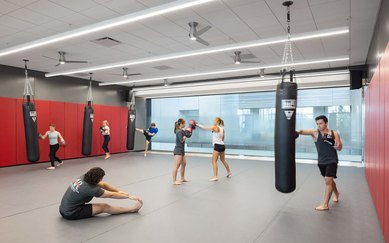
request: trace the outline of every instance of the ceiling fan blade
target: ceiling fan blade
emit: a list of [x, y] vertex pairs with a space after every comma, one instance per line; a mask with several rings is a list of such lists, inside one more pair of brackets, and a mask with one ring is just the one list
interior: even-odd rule
[[211, 26], [207, 26], [205, 27], [200, 30], [198, 30], [196, 34], [198, 35], [196, 36], [199, 36], [203, 34], [208, 31], [208, 30], [212, 28]]
[[198, 37], [197, 36], [196, 41], [204, 45], [208, 46], [211, 44], [209, 43], [200, 37]]
[[58, 58], [54, 58], [42, 55], [44, 56], [41, 57], [43, 57], [54, 60], [58, 61]]
[[54, 66], [57, 67], [61, 65], [61, 63], [59, 63]]
[[258, 64], [262, 62], [258, 61], [241, 61], [241, 63], [254, 63]]
[[88, 61], [69, 61], [67, 59], [65, 63], [88, 63]]
[[130, 73], [132, 74], [128, 74], [128, 76], [134, 76], [141, 75], [141, 73]]

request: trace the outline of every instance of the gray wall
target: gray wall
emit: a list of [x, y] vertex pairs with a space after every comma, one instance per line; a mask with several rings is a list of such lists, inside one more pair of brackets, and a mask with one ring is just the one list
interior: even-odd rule
[[[147, 119], [146, 99], [142, 98], [137, 98], [135, 99], [136, 109], [136, 127], [139, 128], [148, 128]], [[142, 134], [137, 132], [135, 136], [135, 139], [134, 150], [143, 150], [145, 145], [145, 138]]]
[[369, 81], [374, 73], [374, 69], [378, 63], [379, 59], [377, 57], [377, 53], [383, 53], [386, 47], [389, 40], [389, 0], [382, 0], [378, 16], [377, 17], [375, 28], [372, 40], [370, 44], [368, 55], [366, 62], [369, 66], [368, 77]]
[[[64, 76], [49, 78], [44, 78], [44, 73], [30, 70], [29, 73], [29, 77], [33, 77], [35, 79], [32, 83], [35, 95], [35, 99], [42, 100], [49, 100], [78, 103], [84, 103], [86, 102], [89, 80]], [[25, 78], [23, 69], [8, 66], [0, 65], [0, 97], [22, 98], [24, 89]], [[92, 94], [93, 92], [94, 103], [99, 104], [117, 106], [125, 106], [124, 95], [126, 88], [117, 86], [105, 86], [100, 87], [97, 82], [93, 82]]]

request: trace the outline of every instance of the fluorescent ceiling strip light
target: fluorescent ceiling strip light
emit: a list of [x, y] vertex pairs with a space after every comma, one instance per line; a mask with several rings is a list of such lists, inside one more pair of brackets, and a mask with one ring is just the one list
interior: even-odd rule
[[137, 21], [145, 19], [190, 7], [209, 2], [214, 0], [180, 0], [169, 3], [150, 8], [126, 15], [104, 21], [76, 29], [40, 39], [1, 50], [0, 53], [0, 57], [22, 51], [50, 44], [61, 41], [95, 32], [115, 27]]
[[[212, 75], [225, 74], [240, 72], [259, 70], [263, 68], [267, 69], [274, 68], [278, 68], [288, 66], [291, 64], [273, 64], [275, 65], [260, 66], [247, 68], [233, 69], [215, 71], [209, 72], [195, 73], [180, 75], [160, 77], [144, 79], [132, 80], [121, 81], [113, 82], [99, 83], [100, 86], [104, 86], [108, 85], [119, 84], [133, 83], [154, 81], [167, 79], [190, 78], [202, 76]], [[317, 59], [298, 62], [294, 62], [294, 66], [308, 65], [312, 64], [316, 64], [330, 62], [336, 62], [349, 60], [349, 57], [342, 56], [344, 57], [339, 57], [327, 59]]]
[[[281, 75], [280, 77], [276, 77], [260, 78], [261, 77], [247, 78], [234, 79], [226, 80], [201, 82], [200, 80], [198, 84], [190, 83], [192, 84], [183, 84], [175, 85], [167, 87], [163, 87], [159, 86], [155, 87], [137, 88], [134, 88], [133, 91], [148, 91], [152, 90], [171, 89], [187, 87], [206, 86], [212, 85], [229, 84], [245, 82], [245, 83], [250, 82], [267, 81], [276, 80], [280, 80]], [[349, 74], [349, 70], [344, 70], [342, 71], [340, 70], [338, 71], [318, 72], [312, 73], [296, 74], [295, 77], [296, 79], [301, 78], [315, 77], [336, 75]]]
[[[64, 75], [69, 75], [79, 73], [96, 71], [115, 68], [120, 67], [125, 67], [142, 64], [154, 62], [163, 61], [182, 58], [209, 54], [228, 51], [269, 45], [276, 44], [285, 43], [288, 39], [284, 36], [276, 37], [252, 41], [232, 44], [224, 45], [216, 47], [211, 47], [183, 52], [151, 57], [106, 64], [83, 68], [75, 69], [64, 71], [54, 72], [45, 74], [46, 77], [50, 77]], [[293, 41], [298, 41], [310, 39], [326, 37], [348, 33], [349, 31], [348, 27], [341, 27], [339, 28], [325, 29], [325, 30], [309, 32], [294, 35], [291, 39]]]

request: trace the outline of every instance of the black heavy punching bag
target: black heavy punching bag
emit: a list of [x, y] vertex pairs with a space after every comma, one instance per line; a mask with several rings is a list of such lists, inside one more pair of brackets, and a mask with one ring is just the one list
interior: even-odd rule
[[82, 154], [86, 156], [90, 155], [91, 154], [92, 144], [92, 133], [93, 129], [94, 111], [90, 100], [87, 104], [85, 107], [84, 112], [83, 128], [82, 147]]
[[30, 100], [31, 96], [33, 96], [33, 91], [28, 77], [28, 73], [27, 64], [28, 60], [23, 60], [25, 63], [25, 82], [23, 101], [22, 107], [23, 113], [24, 124], [25, 134], [27, 158], [29, 162], [34, 162], [38, 161], [40, 157], [39, 144], [39, 138], [37, 124], [37, 115], [36, 110], [35, 103]]
[[92, 73], [90, 73], [90, 79], [88, 92], [87, 99], [87, 105], [85, 106], [84, 113], [83, 127], [82, 146], [82, 154], [86, 156], [90, 155], [92, 150], [92, 136], [93, 126], [94, 114], [94, 110], [92, 106], [93, 99], [92, 94]]
[[127, 134], [127, 148], [128, 150], [132, 150], [134, 149], [135, 131], [136, 112], [135, 107], [135, 99], [133, 93], [132, 96], [132, 100], [128, 107], [129, 107], [128, 114]]
[[38, 161], [40, 157], [39, 148], [39, 144], [38, 140], [39, 138], [37, 126], [37, 115], [35, 105], [34, 103], [30, 101], [30, 96], [28, 95], [26, 96], [27, 100], [22, 104], [23, 112], [24, 125], [25, 131], [25, 135], [27, 154], [27, 158], [29, 162], [34, 162]]
[[295, 141], [296, 135], [295, 131], [296, 119], [297, 91], [297, 84], [293, 82], [293, 71], [290, 71], [290, 78], [291, 82], [282, 82], [277, 85], [276, 96], [275, 132], [275, 185], [277, 190], [284, 193], [288, 193], [294, 191], [296, 186], [296, 175], [295, 152]]

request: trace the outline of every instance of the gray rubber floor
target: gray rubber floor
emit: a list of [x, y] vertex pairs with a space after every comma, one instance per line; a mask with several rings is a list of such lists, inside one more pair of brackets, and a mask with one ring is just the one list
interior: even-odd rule
[[[173, 163], [173, 156], [152, 154], [145, 159], [141, 153], [116, 154], [107, 161], [99, 157], [65, 161], [65, 165], [54, 171], [45, 170], [48, 164], [41, 164], [4, 168], [0, 168], [0, 242], [8, 243], [15, 242], [141, 242], [186, 242], [202, 243], [207, 242], [235, 242], [239, 243], [250, 242], [282, 243], [289, 242], [309, 243], [332, 242], [384, 242], [376, 214], [368, 189], [363, 169], [351, 167], [340, 167], [338, 183], [341, 194], [340, 203], [332, 205], [330, 212], [317, 212], [313, 210], [321, 201], [323, 193], [323, 182], [315, 165], [301, 164], [297, 165], [297, 190], [290, 194], [281, 194], [274, 189], [274, 170], [272, 162], [244, 160], [229, 160], [233, 171], [233, 176], [230, 180], [224, 177], [218, 182], [209, 182], [212, 170], [209, 158], [195, 157], [188, 157], [187, 176], [191, 181], [181, 186], [171, 186], [171, 170]], [[101, 166], [106, 172], [105, 180], [127, 192], [141, 196], [144, 200], [144, 206], [138, 214], [111, 216], [105, 215], [78, 221], [67, 221], [61, 218], [58, 212], [59, 203], [66, 188], [76, 177], [84, 173], [93, 166]], [[105, 201], [113, 205], [125, 206], [134, 202], [128, 200], [102, 199], [95, 199], [91, 202]], [[225, 175], [225, 170], [220, 166], [220, 175]]]

